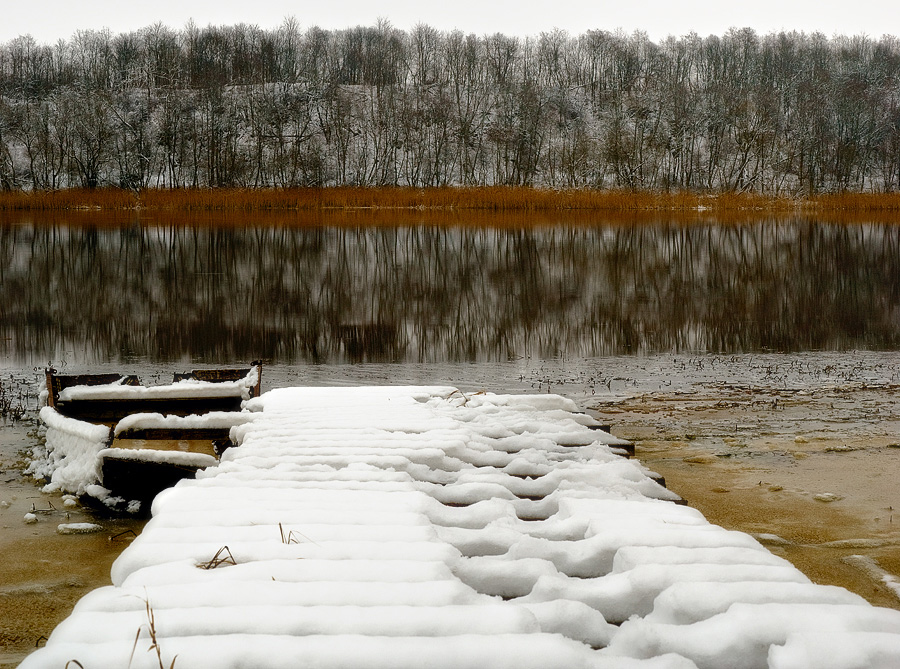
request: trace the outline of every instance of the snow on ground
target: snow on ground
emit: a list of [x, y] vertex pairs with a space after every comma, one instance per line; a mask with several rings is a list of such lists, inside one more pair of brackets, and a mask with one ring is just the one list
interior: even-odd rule
[[157, 496], [150, 523], [112, 566], [112, 585], [89, 593], [22, 668], [59, 667], [74, 659], [84, 667], [208, 667], [470, 667], [603, 668], [900, 667], [900, 612], [873, 607], [842, 589], [816, 585], [747, 535], [710, 525], [696, 510], [671, 503], [677, 498], [648, 477], [644, 467], [612, 453], [620, 441], [600, 430], [568, 400], [555, 396], [465, 395], [450, 387], [288, 388], [271, 391], [246, 403], [255, 420], [231, 428], [240, 446], [226, 451], [221, 462]]

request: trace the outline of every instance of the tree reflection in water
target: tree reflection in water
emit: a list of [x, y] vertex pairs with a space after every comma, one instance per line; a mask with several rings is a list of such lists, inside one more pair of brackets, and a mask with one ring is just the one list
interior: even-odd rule
[[109, 223], [92, 216], [89, 226], [65, 219], [43, 224], [22, 220], [0, 226], [0, 348], [8, 357], [30, 361], [73, 357], [85, 362], [145, 357], [155, 361], [198, 360], [223, 363], [260, 357], [279, 362], [394, 361], [445, 361], [697, 351], [732, 352], [862, 348], [895, 349], [900, 342], [900, 229], [891, 225], [830, 225], [795, 219], [741, 225], [677, 224], [657, 221], [491, 227], [480, 225], [284, 226], [258, 217], [241, 223], [192, 225], [159, 219]]

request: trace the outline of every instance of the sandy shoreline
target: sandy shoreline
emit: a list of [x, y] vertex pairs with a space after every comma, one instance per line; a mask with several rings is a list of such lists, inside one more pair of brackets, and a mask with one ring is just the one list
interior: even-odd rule
[[[42, 644], [59, 622], [68, 616], [77, 601], [93, 589], [110, 584], [110, 567], [117, 556], [143, 527], [143, 522], [128, 518], [97, 518], [93, 512], [78, 507], [66, 508], [60, 495], [42, 493], [39, 486], [21, 474], [23, 463], [20, 452], [34, 440], [28, 434], [31, 428], [26, 422], [0, 426], [0, 554], [3, 558], [0, 562], [0, 667], [15, 667], [38, 645]], [[62, 535], [56, 530], [61, 523], [96, 522], [102, 530], [94, 534]], [[25, 524], [24, 515], [32, 511], [38, 520], [33, 524]]]

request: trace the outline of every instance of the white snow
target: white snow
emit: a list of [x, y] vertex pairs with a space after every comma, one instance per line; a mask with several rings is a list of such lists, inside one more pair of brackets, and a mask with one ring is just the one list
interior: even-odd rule
[[656, 597], [652, 612], [643, 619], [648, 622], [687, 625], [707, 619], [717, 614], [726, 612], [735, 602], [754, 604], [778, 603], [847, 604], [868, 606], [863, 598], [843, 588], [799, 582], [788, 583], [772, 581], [706, 582], [681, 582], [673, 584]]
[[206, 382], [189, 379], [164, 386], [131, 386], [115, 384], [71, 386], [60, 391], [58, 398], [60, 402], [83, 400], [129, 400], [152, 399], [180, 399], [198, 397], [239, 397], [246, 393], [246, 385], [239, 382]]
[[137, 461], [175, 464], [187, 466], [206, 467], [215, 465], [217, 461], [215, 457], [208, 454], [167, 450], [107, 448], [98, 453], [99, 458], [103, 459], [108, 458]]
[[240, 397], [245, 400], [250, 399], [250, 390], [257, 384], [258, 370], [255, 366], [244, 378], [236, 381], [211, 382], [192, 379], [186, 379], [171, 384], [158, 386], [134, 386], [124, 385], [121, 380], [115, 383], [96, 385], [78, 385], [65, 388], [59, 392], [57, 400], [61, 402], [80, 400], [129, 400], [152, 399], [180, 399], [200, 397], [210, 398], [221, 397]]
[[[265, 667], [275, 669], [296, 669], [299, 665], [327, 669], [369, 668], [374, 669], [502, 669], [587, 669], [593, 666], [591, 651], [583, 644], [556, 634], [524, 633], [490, 635], [474, 634], [429, 637], [425, 636], [408, 637], [328, 634], [310, 635], [276, 634], [213, 634], [206, 636], [159, 637], [163, 661], [167, 668], [176, 657], [175, 667], [234, 669], [245, 667]], [[108, 668], [159, 669], [156, 655], [145, 651], [150, 641], [145, 631], [138, 640], [133, 659], [130, 652], [135, 640], [135, 630], [130, 630], [130, 641], [126, 644], [108, 641], [104, 643], [50, 642], [19, 665], [24, 669], [37, 666], [62, 667], [72, 658], [89, 658], [93, 665]], [[614, 665], [623, 667], [690, 667], [690, 665], [652, 664]], [[265, 617], [278, 629], [278, 612], [269, 611]]]
[[206, 414], [185, 416], [165, 415], [157, 413], [137, 413], [124, 417], [115, 425], [114, 432], [116, 436], [127, 430], [148, 429], [198, 429], [229, 428], [249, 422], [254, 419], [254, 414], [234, 412], [210, 412]]
[[[876, 667], [900, 666], [900, 612], [876, 608], [842, 589], [817, 585], [748, 535], [712, 526], [698, 511], [666, 501], [678, 498], [652, 481], [639, 463], [618, 457], [611, 450], [619, 441], [600, 431], [567, 399], [551, 395], [516, 397], [481, 393], [465, 395], [452, 388], [282, 388], [245, 403], [254, 419], [232, 427], [233, 447], [214, 465], [156, 496], [149, 525], [112, 565], [112, 585], [89, 593], [22, 668], [58, 667], [75, 658], [84, 666], [159, 667], [150, 637], [151, 620], [163, 664], [196, 667], [427, 667], [605, 668]], [[170, 417], [135, 418], [137, 425], [159, 425]]]
[[34, 450], [33, 460], [25, 472], [39, 478], [46, 478], [50, 481], [44, 488], [45, 492], [63, 491], [80, 495], [84, 494], [87, 486], [94, 484], [99, 480], [100, 472], [99, 454], [106, 446], [110, 436], [110, 429], [102, 425], [97, 425], [63, 416], [51, 407], [43, 407], [40, 412], [41, 419], [47, 427], [45, 446]]
[[829, 632], [791, 633], [783, 646], [774, 645], [769, 649], [768, 666], [772, 669], [805, 669], [812, 666], [818, 669], [896, 669], [900, 655], [900, 636], [894, 633], [872, 632], [839, 633]]
[[829, 632], [843, 634], [847, 643], [854, 644], [853, 634], [883, 632], [900, 636], [900, 611], [868, 606], [836, 604], [781, 603], [753, 604], [735, 603], [725, 612], [689, 625], [658, 624], [636, 618], [623, 624], [606, 650], [609, 654], [636, 657], [651, 657], [664, 653], [676, 653], [691, 658], [700, 669], [718, 669], [726, 666], [730, 669], [739, 669], [765, 666], [770, 647], [785, 644], [792, 633]]
[[57, 532], [64, 535], [73, 534], [89, 534], [102, 531], [102, 527], [100, 525], [93, 523], [67, 523], [58, 525]]

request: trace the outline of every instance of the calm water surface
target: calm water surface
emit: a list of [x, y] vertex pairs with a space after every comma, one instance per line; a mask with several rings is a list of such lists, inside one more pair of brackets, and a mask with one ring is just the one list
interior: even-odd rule
[[8, 366], [89, 365], [135, 361], [225, 363], [261, 358], [277, 364], [365, 362], [444, 363], [705, 352], [721, 354], [829, 350], [895, 350], [900, 348], [900, 226], [878, 224], [845, 226], [795, 219], [742, 225], [676, 224], [658, 220], [618, 223], [504, 225], [421, 225], [410, 215], [391, 226], [320, 225], [292, 227], [260, 217], [211, 219], [195, 226], [178, 219], [104, 217], [95, 213], [42, 220], [40, 215], [0, 219], [0, 351]]

